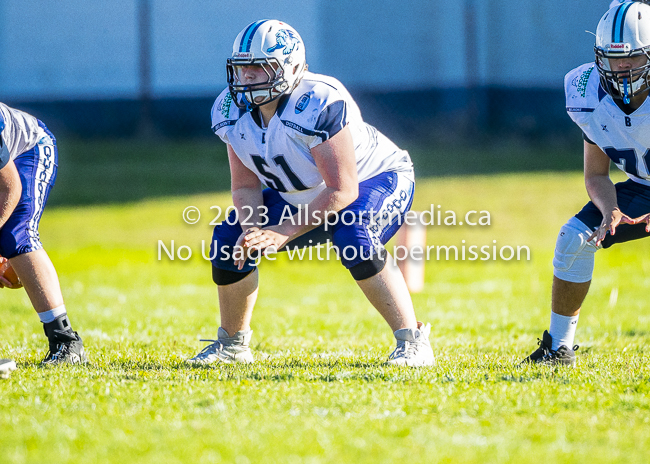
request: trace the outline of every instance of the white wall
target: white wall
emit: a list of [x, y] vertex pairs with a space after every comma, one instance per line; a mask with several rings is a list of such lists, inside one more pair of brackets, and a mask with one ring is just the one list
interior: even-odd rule
[[[583, 31], [594, 31], [599, 18], [607, 10], [608, 0], [519, 0], [515, 2], [500, 0], [328, 0], [241, 0], [150, 0], [152, 9], [153, 49], [152, 80], [154, 96], [208, 96], [217, 94], [225, 84], [225, 62], [236, 34], [249, 23], [259, 18], [278, 18], [294, 26], [304, 38], [311, 70], [334, 75], [351, 88], [376, 91], [410, 90], [435, 87], [461, 87], [472, 85], [561, 88], [563, 75], [573, 67], [593, 59], [593, 37]], [[137, 0], [1, 0], [0, 8], [0, 98], [33, 100], [104, 98], [134, 98], [138, 92], [138, 39]], [[468, 32], [468, 16], [476, 19], [473, 33]]]

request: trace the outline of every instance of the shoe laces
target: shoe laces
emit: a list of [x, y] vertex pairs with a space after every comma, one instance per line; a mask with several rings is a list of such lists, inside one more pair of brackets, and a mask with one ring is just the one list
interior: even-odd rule
[[418, 342], [412, 342], [405, 340], [399, 340], [394, 351], [389, 355], [389, 359], [396, 359], [402, 357], [407, 358], [417, 353], [419, 346]]
[[50, 350], [45, 358], [50, 362], [55, 362], [60, 360], [64, 360], [70, 350], [69, 344], [65, 343], [58, 344], [55, 352], [54, 353]]
[[[561, 356], [559, 352], [563, 345], [557, 350], [553, 350], [549, 348], [542, 346], [543, 351], [544, 349], [544, 354], [541, 359], [544, 361], [553, 360]], [[574, 352], [578, 350], [579, 349], [579, 345], [575, 345], [574, 344], [573, 349]], [[542, 341], [540, 339], [540, 347], [541, 345]]]
[[196, 355], [195, 358], [200, 358], [202, 359], [221, 350], [224, 346], [223, 343], [218, 340], [208, 339], [200, 339], [200, 342], [208, 342], [209, 344], [203, 348], [203, 350]]
[[551, 348], [543, 343], [543, 340], [538, 338], [537, 340], [539, 348], [542, 350], [543, 354], [542, 358], [546, 358], [546, 357], [551, 355], [551, 353], [555, 353], [555, 351], [551, 350]]

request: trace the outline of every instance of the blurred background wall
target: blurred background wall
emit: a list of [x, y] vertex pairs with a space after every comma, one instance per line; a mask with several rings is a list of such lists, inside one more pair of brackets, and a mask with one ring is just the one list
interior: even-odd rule
[[335, 76], [349, 88], [368, 120], [398, 141], [477, 140], [508, 135], [539, 141], [576, 134], [564, 110], [563, 75], [571, 69], [593, 59], [593, 30], [608, 7], [609, 0], [521, 0], [514, 2], [499, 0], [304, 0], [300, 1], [144, 0], [0, 0], [0, 100], [30, 111], [45, 120], [54, 131], [81, 137], [122, 137], [157, 134], [173, 137], [210, 136], [210, 108], [214, 99], [225, 86], [225, 63], [237, 33], [256, 18], [278, 18], [298, 29], [306, 45], [308, 62], [312, 71]]

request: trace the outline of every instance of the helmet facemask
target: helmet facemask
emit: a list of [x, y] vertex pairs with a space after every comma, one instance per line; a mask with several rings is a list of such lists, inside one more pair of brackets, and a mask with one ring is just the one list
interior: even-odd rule
[[[629, 44], [612, 44], [605, 48], [595, 47], [596, 59], [596, 64], [600, 77], [602, 87], [614, 98], [622, 100], [625, 104], [629, 104], [632, 98], [649, 91], [648, 75], [650, 71], [650, 47], [646, 47], [634, 50], [630, 50]], [[646, 61], [644, 65], [621, 71], [614, 71], [610, 59], [632, 58], [645, 55]]]
[[[229, 89], [233, 96], [238, 98], [234, 98], [235, 103], [241, 108], [246, 108], [251, 109], [268, 103], [275, 100], [284, 94], [290, 88], [284, 77], [285, 75], [283, 67], [276, 58], [248, 59], [239, 59], [233, 58], [227, 60], [227, 74]], [[244, 67], [255, 66], [263, 70], [266, 77], [266, 81], [262, 82], [250, 84], [244, 82], [242, 76], [244, 72]]]

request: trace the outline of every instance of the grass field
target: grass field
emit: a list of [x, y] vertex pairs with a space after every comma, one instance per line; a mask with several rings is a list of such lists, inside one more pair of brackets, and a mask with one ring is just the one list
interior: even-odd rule
[[[338, 463], [413, 462], [562, 462], [573, 463], [648, 462], [650, 451], [650, 315], [646, 291], [650, 285], [649, 241], [640, 241], [598, 253], [595, 278], [578, 327], [579, 360], [577, 368], [515, 368], [548, 326], [552, 251], [558, 229], [587, 199], [579, 173], [543, 173], [420, 179], [414, 209], [422, 210], [436, 204], [444, 211], [488, 210], [492, 215], [490, 227], [438, 226], [428, 228], [429, 245], [491, 245], [528, 246], [532, 252], [531, 261], [428, 261], [425, 291], [413, 296], [419, 319], [433, 324], [432, 341], [438, 365], [425, 369], [391, 368], [381, 365], [395, 343], [387, 326], [365, 300], [347, 272], [336, 262], [290, 262], [286, 257], [261, 265], [261, 289], [253, 324], [253, 348], [259, 363], [249, 366], [186, 367], [182, 361], [203, 348], [197, 339], [216, 337], [218, 314], [209, 265], [200, 255], [200, 240], [210, 240], [209, 206], [231, 204], [227, 192], [140, 200], [122, 204], [51, 207], [43, 219], [40, 232], [60, 275], [71, 320], [84, 339], [91, 364], [46, 370], [37, 365], [45, 353], [45, 337], [23, 291], [2, 290], [2, 323], [0, 327], [0, 356], [16, 359], [20, 369], [0, 384], [0, 463], [140, 462], [144, 463], [227, 462]], [[157, 260], [157, 240], [171, 241], [192, 247], [195, 255], [188, 261]], [[194, 227], [183, 223], [181, 213], [187, 205], [199, 206], [205, 218]]]

